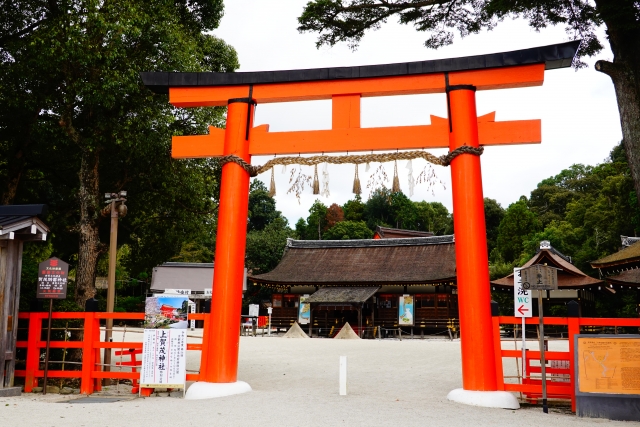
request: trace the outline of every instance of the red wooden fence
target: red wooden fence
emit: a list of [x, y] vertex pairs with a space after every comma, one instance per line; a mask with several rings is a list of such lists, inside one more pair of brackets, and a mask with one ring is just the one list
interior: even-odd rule
[[[579, 334], [581, 327], [640, 327], [640, 318], [590, 318], [568, 317], [557, 318], [551, 317], [544, 317], [544, 325], [560, 325], [567, 326], [568, 334], [569, 351], [545, 351], [546, 360], [563, 360], [569, 362], [569, 369], [560, 369], [546, 368], [547, 374], [569, 374], [570, 382], [560, 382], [547, 375], [547, 392], [549, 397], [570, 399], [572, 403], [572, 410], [575, 411], [574, 344], [574, 335]], [[510, 316], [493, 316], [493, 322], [494, 342], [496, 358], [496, 373], [499, 390], [515, 392], [521, 392], [530, 397], [540, 397], [542, 393], [542, 379], [532, 379], [528, 377], [531, 373], [540, 373], [540, 367], [531, 367], [529, 363], [532, 360], [540, 360], [540, 351], [527, 351], [526, 354], [528, 367], [522, 383], [505, 383], [502, 359], [508, 357], [522, 360], [522, 350], [507, 350], [501, 348], [500, 325], [520, 325], [522, 319]], [[526, 319], [526, 325], [538, 325], [540, 319], [534, 317]]]
[[[139, 380], [140, 372], [123, 372], [111, 370], [103, 371], [101, 364], [101, 356], [103, 348], [120, 349], [142, 349], [142, 340], [131, 342], [107, 342], [101, 341], [100, 319], [129, 320], [144, 321], [144, 313], [54, 312], [52, 316], [53, 320], [65, 319], [83, 321], [83, 334], [82, 341], [50, 341], [50, 348], [82, 349], [82, 361], [81, 370], [70, 370], [48, 369], [48, 378], [80, 378], [80, 394], [90, 394], [101, 389], [100, 380], [104, 378]], [[48, 318], [48, 313], [35, 312], [37, 313], [19, 313], [19, 319], [29, 319], [28, 341], [17, 341], [17, 348], [27, 348], [25, 370], [15, 370], [15, 377], [25, 377], [25, 392], [31, 392], [33, 387], [37, 386], [38, 378], [44, 377], [44, 372], [40, 367], [41, 349], [46, 348], [46, 341], [41, 339], [42, 335], [43, 321]], [[205, 329], [209, 322], [209, 314], [188, 314], [188, 320], [203, 320]], [[203, 344], [187, 343], [187, 350], [202, 350]], [[186, 377], [188, 381], [197, 381], [200, 375], [196, 373], [187, 373]]]

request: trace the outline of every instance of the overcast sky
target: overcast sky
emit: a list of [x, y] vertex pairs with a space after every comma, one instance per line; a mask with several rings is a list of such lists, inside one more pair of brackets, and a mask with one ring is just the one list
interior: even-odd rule
[[[528, 196], [540, 181], [576, 163], [595, 165], [605, 159], [611, 150], [621, 139], [619, 118], [613, 85], [608, 77], [594, 70], [593, 63], [598, 59], [612, 59], [612, 54], [608, 49], [594, 58], [588, 58], [589, 67], [576, 72], [572, 69], [546, 71], [544, 86], [534, 88], [481, 91], [476, 94], [478, 115], [496, 111], [496, 120], [542, 119], [542, 144], [495, 147], [487, 147], [482, 157], [484, 196], [496, 199], [505, 208], [523, 195]], [[427, 35], [392, 20], [378, 30], [367, 33], [356, 52], [344, 45], [315, 49], [316, 34], [298, 34], [297, 20], [307, 0], [234, 0], [225, 2], [225, 15], [219, 28], [212, 32], [234, 47], [238, 53], [241, 71], [261, 71], [380, 64], [468, 56], [521, 49], [563, 42], [570, 39], [563, 28], [550, 28], [537, 34], [522, 21], [505, 21], [494, 30], [456, 40], [453, 45], [434, 51], [422, 46]], [[446, 117], [446, 102], [444, 94], [369, 98], [361, 99], [361, 127], [369, 127], [429, 124], [429, 114]], [[269, 124], [272, 131], [331, 129], [331, 105], [329, 100], [259, 105], [256, 111], [255, 125]], [[329, 165], [331, 197], [314, 196], [308, 189], [299, 202], [293, 194], [287, 194], [289, 174], [282, 174], [281, 166], [276, 169], [277, 207], [293, 226], [300, 217], [307, 217], [309, 208], [317, 197], [327, 205], [334, 203], [343, 204], [354, 196], [351, 192], [354, 172], [354, 165]], [[439, 201], [452, 210], [449, 168], [434, 166], [437, 178], [444, 183], [431, 190], [424, 184], [416, 186], [412, 201]], [[408, 195], [406, 161], [398, 164], [401, 188]], [[415, 177], [428, 164], [421, 160], [413, 160], [413, 168]], [[359, 174], [364, 187], [369, 175], [361, 165]], [[253, 157], [252, 164], [264, 164], [271, 157]], [[393, 173], [393, 162], [384, 165], [390, 179]], [[265, 173], [258, 178], [268, 185], [271, 174]], [[363, 201], [369, 198], [369, 190], [363, 188]], [[447, 150], [432, 150], [434, 154], [441, 155]], [[307, 166], [306, 174], [312, 175], [312, 169]], [[371, 172], [378, 166], [372, 163]]]

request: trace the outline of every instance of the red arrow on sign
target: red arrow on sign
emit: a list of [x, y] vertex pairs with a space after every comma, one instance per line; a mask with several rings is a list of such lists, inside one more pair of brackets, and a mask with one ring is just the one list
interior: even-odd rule
[[524, 305], [521, 305], [517, 310], [520, 314], [524, 316], [526, 314], [523, 312], [529, 311], [529, 309], [524, 308], [523, 309]]

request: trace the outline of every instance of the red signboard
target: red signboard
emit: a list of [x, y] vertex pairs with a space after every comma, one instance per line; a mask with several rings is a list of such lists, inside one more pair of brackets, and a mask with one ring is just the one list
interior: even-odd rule
[[37, 295], [37, 298], [52, 299], [65, 299], [67, 291], [67, 284], [69, 265], [65, 262], [55, 257], [39, 263]]

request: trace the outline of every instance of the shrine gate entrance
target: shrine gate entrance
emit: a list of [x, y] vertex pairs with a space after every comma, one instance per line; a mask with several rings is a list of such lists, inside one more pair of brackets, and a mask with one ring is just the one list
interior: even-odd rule
[[[494, 113], [481, 117], [476, 114], [475, 91], [525, 87], [542, 85], [545, 70], [570, 67], [580, 41], [566, 43], [510, 52], [440, 60], [370, 66], [245, 73], [141, 73], [145, 85], [156, 93], [168, 93], [170, 103], [177, 107], [228, 106], [226, 129], [211, 127], [209, 135], [173, 137], [173, 158], [196, 158], [234, 155], [249, 164], [253, 155], [345, 152], [406, 149], [449, 148], [450, 152], [464, 146], [471, 147], [451, 161], [454, 226], [455, 231], [461, 340], [463, 389], [454, 390], [448, 397], [453, 400], [485, 406], [516, 408], [519, 404], [509, 392], [497, 391], [496, 358], [501, 356], [492, 336], [488, 263], [480, 158], [473, 150], [482, 146], [533, 143], [541, 142], [541, 120], [496, 122]], [[192, 385], [187, 394], [188, 398], [208, 398], [251, 390], [249, 386], [237, 380], [241, 300], [248, 206], [249, 173], [237, 163], [225, 163], [222, 174], [210, 328], [204, 331], [200, 377], [206, 380]], [[438, 93], [447, 93], [449, 118], [445, 119], [431, 116], [431, 125], [372, 128], [360, 128], [360, 97]], [[253, 127], [253, 112], [255, 104], [332, 99], [332, 130], [269, 132], [268, 125]]]

